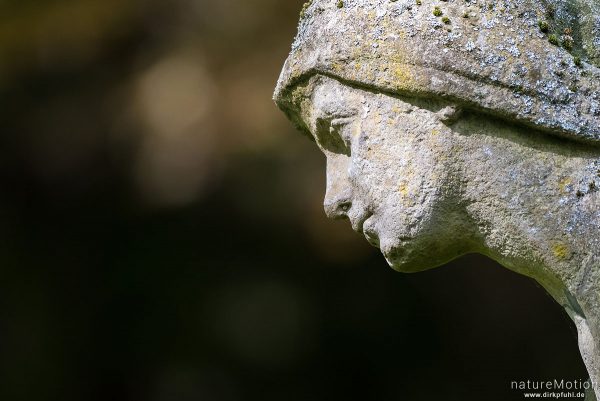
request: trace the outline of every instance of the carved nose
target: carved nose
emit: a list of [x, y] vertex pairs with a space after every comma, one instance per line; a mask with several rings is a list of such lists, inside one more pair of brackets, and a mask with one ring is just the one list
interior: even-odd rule
[[349, 196], [339, 195], [331, 197], [326, 196], [324, 203], [325, 212], [328, 218], [335, 219], [340, 219], [347, 218], [347, 213], [350, 209], [352, 205], [351, 201]]
[[347, 218], [347, 213], [350, 209], [352, 205], [352, 192], [350, 184], [348, 180], [348, 170], [350, 158], [344, 155], [330, 154], [327, 158], [327, 179], [326, 192], [324, 202], [324, 207], [326, 215], [330, 218], [335, 219]]

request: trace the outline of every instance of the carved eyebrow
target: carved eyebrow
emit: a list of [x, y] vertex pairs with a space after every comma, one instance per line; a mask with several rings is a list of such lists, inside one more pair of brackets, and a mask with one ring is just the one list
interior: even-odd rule
[[331, 127], [343, 126], [348, 124], [352, 122], [355, 116], [351, 115], [353, 116], [336, 117], [332, 118], [330, 122]]
[[351, 121], [351, 119], [358, 116], [357, 112], [345, 110], [323, 110], [323, 113], [318, 114], [316, 118], [326, 119], [333, 123], [346, 123]]
[[313, 108], [322, 114], [332, 118], [345, 118], [357, 114], [356, 107], [347, 100], [348, 98], [344, 92], [347, 88], [343, 86], [332, 86], [325, 84], [315, 86], [311, 98]]
[[315, 94], [311, 100], [313, 109], [319, 117], [333, 118], [337, 117], [341, 117], [347, 113], [339, 104], [328, 95], [321, 98], [320, 99], [318, 94]]

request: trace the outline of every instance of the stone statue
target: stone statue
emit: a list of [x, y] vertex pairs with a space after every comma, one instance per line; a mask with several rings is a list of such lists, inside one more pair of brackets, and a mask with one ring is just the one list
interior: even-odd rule
[[[536, 279], [566, 310], [578, 329], [579, 346], [597, 395], [600, 399], [600, 0], [435, 1], [431, 0], [317, 0], [308, 2], [302, 10], [299, 31], [276, 88], [274, 99], [294, 124], [314, 139], [327, 158], [326, 214], [332, 218], [349, 218], [353, 228], [381, 251], [390, 265], [398, 271], [414, 272], [438, 266], [471, 251], [485, 254], [512, 270]], [[589, 391], [588, 400], [594, 400], [594, 390]]]

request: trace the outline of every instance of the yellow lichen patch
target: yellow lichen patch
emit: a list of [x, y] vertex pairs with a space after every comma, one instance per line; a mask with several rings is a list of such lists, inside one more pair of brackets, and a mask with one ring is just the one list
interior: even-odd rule
[[402, 181], [400, 184], [399, 189], [400, 194], [403, 196], [408, 196], [409, 193], [409, 189], [408, 184], [406, 181]]
[[552, 250], [554, 257], [560, 260], [563, 260], [569, 258], [571, 254], [571, 252], [567, 245], [563, 243], [558, 242], [552, 245]]
[[434, 136], [436, 136], [440, 134], [440, 131], [436, 129], [433, 129], [431, 133]]
[[571, 178], [567, 177], [566, 178], [562, 178], [559, 182], [559, 189], [562, 195], [563, 194], [567, 194], [570, 190], [569, 186], [573, 183], [572, 182]]
[[398, 85], [399, 86], [403, 86], [407, 85], [412, 82], [413, 77], [411, 73], [408, 69], [406, 69], [404, 65], [398, 64], [393, 70], [396, 81]]
[[401, 29], [396, 32], [397, 36], [398, 34], [399, 39], [404, 40], [402, 41], [406, 40], [407, 36], [406, 31], [405, 31]]
[[343, 67], [341, 63], [336, 61], [335, 61], [331, 64], [331, 68], [332, 72], [336, 73], [340, 73], [342, 71]]

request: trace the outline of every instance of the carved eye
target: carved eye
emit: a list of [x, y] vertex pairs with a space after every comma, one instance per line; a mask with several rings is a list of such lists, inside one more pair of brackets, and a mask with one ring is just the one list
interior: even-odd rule
[[348, 125], [352, 119], [348, 118], [322, 118], [317, 120], [317, 130], [316, 135], [318, 141], [323, 148], [334, 153], [342, 154], [350, 156], [350, 137], [348, 133]]

